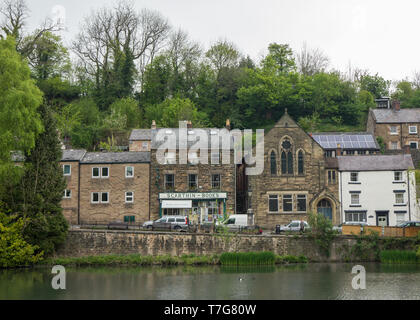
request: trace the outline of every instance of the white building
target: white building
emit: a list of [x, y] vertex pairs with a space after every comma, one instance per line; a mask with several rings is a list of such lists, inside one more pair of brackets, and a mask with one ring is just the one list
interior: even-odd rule
[[416, 189], [414, 168], [412, 159], [410, 154], [400, 154], [398, 155], [380, 155], [358, 156], [345, 157], [341, 156], [337, 157], [338, 161], [339, 179], [339, 192], [341, 216], [342, 222], [355, 221], [366, 222], [370, 225], [377, 226], [394, 226], [403, 221], [418, 220], [416, 205]]

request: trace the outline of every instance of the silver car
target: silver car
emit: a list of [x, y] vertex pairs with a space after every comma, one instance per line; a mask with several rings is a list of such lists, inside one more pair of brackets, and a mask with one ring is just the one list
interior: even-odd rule
[[145, 228], [149, 230], [160, 229], [167, 229], [181, 231], [181, 230], [185, 230], [188, 228], [189, 222], [188, 216], [183, 216], [178, 215], [174, 216], [164, 216], [156, 220], [152, 221], [147, 221], [143, 224], [143, 228]]
[[[300, 227], [301, 221], [297, 220], [293, 220], [295, 221], [291, 221], [289, 224], [282, 226], [280, 226], [280, 232], [293, 231], [300, 231]], [[306, 230], [310, 229], [310, 228], [309, 224], [305, 221], [303, 221], [304, 223], [304, 230]]]

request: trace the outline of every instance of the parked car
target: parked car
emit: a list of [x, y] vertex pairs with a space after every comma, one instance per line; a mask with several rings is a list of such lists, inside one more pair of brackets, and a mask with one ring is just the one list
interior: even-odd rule
[[345, 225], [362, 226], [369, 226], [369, 224], [365, 222], [351, 222], [347, 221], [349, 222], [344, 222], [340, 224], [337, 226], [333, 226], [333, 230], [338, 231], [336, 232], [342, 233], [342, 226]]
[[143, 228], [146, 228], [150, 230], [163, 229], [167, 230], [185, 231], [187, 230], [189, 225], [189, 221], [188, 216], [183, 216], [178, 215], [174, 216], [164, 216], [154, 221], [147, 221], [143, 224]]
[[248, 224], [248, 216], [245, 214], [237, 214], [235, 215], [230, 215], [228, 218], [221, 222], [217, 221], [216, 223], [216, 227], [222, 227], [222, 226], [226, 227], [231, 231], [238, 231], [245, 228], [249, 227]]
[[397, 225], [397, 227], [420, 227], [420, 221], [407, 221], [403, 222]]
[[[299, 220], [294, 220], [289, 223], [290, 224], [280, 226], [280, 232], [292, 231], [293, 232], [300, 231], [300, 227], [301, 221]], [[304, 229], [305, 231], [309, 229], [311, 229], [310, 228], [309, 224], [305, 221], [303, 221], [304, 223]]]

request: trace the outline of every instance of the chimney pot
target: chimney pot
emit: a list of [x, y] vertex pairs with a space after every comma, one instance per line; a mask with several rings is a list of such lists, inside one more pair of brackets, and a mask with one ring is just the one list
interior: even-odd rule
[[227, 119], [226, 122], [226, 129], [229, 130], [231, 129], [230, 120], [231, 119]]
[[156, 129], [156, 122], [157, 121], [153, 120], [152, 121], [151, 129]]
[[187, 121], [187, 127], [188, 129], [192, 129], [192, 122], [191, 121]]

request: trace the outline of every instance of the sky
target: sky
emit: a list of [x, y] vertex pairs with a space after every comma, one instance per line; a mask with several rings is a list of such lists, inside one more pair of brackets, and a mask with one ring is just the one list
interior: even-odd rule
[[[137, 9], [145, 8], [157, 10], [168, 19], [172, 26], [187, 31], [191, 38], [200, 43], [206, 48], [219, 39], [226, 39], [235, 43], [241, 52], [256, 60], [266, 53], [268, 45], [273, 42], [289, 44], [295, 51], [300, 51], [304, 43], [310, 48], [322, 50], [330, 59], [332, 68], [345, 72], [348, 67], [366, 69], [372, 74], [378, 73], [388, 80], [410, 79], [415, 71], [420, 69], [420, 42], [417, 37], [420, 30], [420, 1], [414, 0], [237, 0], [133, 0]], [[47, 15], [64, 17], [67, 28], [62, 34], [65, 44], [69, 45], [79, 30], [82, 20], [93, 10], [106, 6], [112, 6], [115, 1], [109, 0], [26, 0], [32, 13], [27, 28], [34, 28], [41, 23]]]

